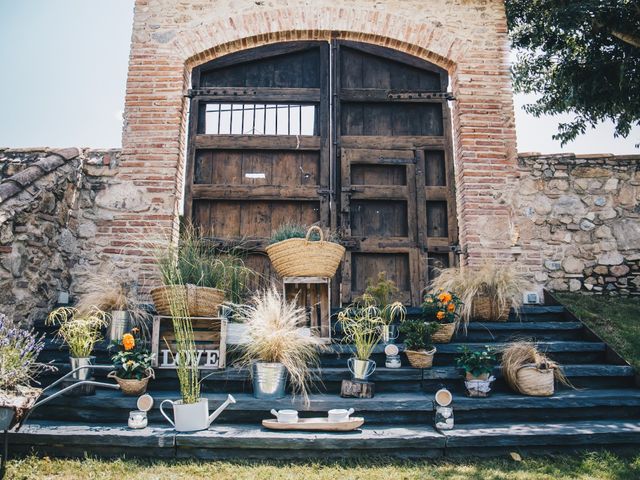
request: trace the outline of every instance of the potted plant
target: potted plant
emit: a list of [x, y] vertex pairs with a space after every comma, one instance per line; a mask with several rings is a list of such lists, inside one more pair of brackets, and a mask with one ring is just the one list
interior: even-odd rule
[[375, 370], [376, 362], [370, 359], [375, 347], [382, 338], [382, 328], [384, 321], [380, 307], [376, 305], [371, 296], [365, 295], [360, 301], [349, 306], [341, 311], [338, 315], [338, 321], [343, 331], [343, 342], [353, 344], [355, 349], [354, 354], [348, 361], [348, 367], [355, 380], [366, 381]]
[[433, 360], [437, 348], [432, 344], [432, 334], [439, 328], [436, 324], [423, 321], [423, 320], [414, 319], [405, 321], [400, 327], [400, 330], [405, 336], [404, 342], [405, 346], [405, 353], [412, 367], [417, 368], [432, 368]]
[[498, 364], [497, 353], [493, 348], [486, 346], [479, 350], [471, 350], [465, 346], [460, 349], [455, 361], [457, 366], [463, 370], [465, 374], [465, 385], [469, 396], [474, 397], [487, 397], [491, 389], [491, 384], [494, 379], [492, 374], [494, 367]]
[[[57, 337], [61, 339], [69, 348], [70, 361], [72, 370], [91, 365], [95, 359], [92, 355], [95, 345], [102, 340], [101, 329], [108, 324], [108, 318], [105, 312], [96, 307], [91, 307], [87, 313], [80, 313], [76, 308], [68, 307], [61, 307], [49, 313], [46, 324], [58, 326]], [[83, 368], [73, 373], [72, 378], [76, 380], [86, 380], [92, 377], [92, 368]]]
[[506, 382], [512, 389], [525, 395], [536, 396], [550, 396], [554, 394], [555, 380], [568, 386], [571, 385], [558, 364], [539, 352], [534, 343], [525, 341], [520, 341], [509, 344], [502, 352], [502, 372]]
[[458, 322], [458, 313], [461, 303], [457, 295], [453, 293], [445, 291], [441, 291], [437, 293], [427, 293], [424, 298], [422, 309], [425, 320], [429, 322], [434, 322], [437, 327], [432, 336], [433, 343], [449, 343], [454, 335]]
[[380, 314], [382, 321], [382, 342], [387, 343], [392, 343], [398, 336], [397, 326], [393, 323], [396, 321], [403, 322], [406, 316], [406, 309], [402, 303], [392, 299], [400, 292], [393, 281], [386, 278], [386, 272], [379, 272], [375, 283], [369, 279], [363, 296], [360, 300], [371, 301], [380, 308]]
[[166, 247], [156, 249], [156, 260], [160, 268], [163, 286], [154, 288], [150, 291], [156, 310], [162, 315], [171, 316], [171, 301], [169, 297], [179, 295], [183, 297], [189, 317], [215, 317], [226, 296], [232, 302], [239, 302], [245, 295], [250, 280], [256, 273], [245, 266], [238, 249], [220, 249], [208, 241], [201, 231], [189, 226], [184, 229], [177, 245], [169, 243]]
[[270, 244], [266, 248], [266, 252], [277, 273], [282, 277], [333, 277], [345, 253], [345, 248], [330, 239], [325, 240], [324, 233], [320, 227], [315, 225], [307, 229], [303, 226], [296, 224], [286, 223], [273, 233]]
[[487, 263], [476, 269], [469, 267], [457, 267], [440, 270], [436, 278], [431, 283], [429, 288], [433, 291], [456, 292], [461, 302], [459, 314], [465, 328], [471, 319], [490, 321], [506, 321], [511, 307], [517, 313], [523, 301], [523, 292], [528, 288], [529, 284], [524, 274], [518, 271], [516, 262], [506, 264], [499, 264]]
[[256, 398], [271, 399], [284, 397], [287, 376], [294, 396], [299, 394], [303, 397], [305, 405], [309, 404], [308, 392], [313, 376], [313, 368], [319, 368], [319, 351], [324, 348], [321, 338], [310, 336], [305, 325], [307, 321], [305, 309], [292, 302], [287, 301], [274, 286], [255, 294], [248, 304], [240, 307], [239, 314], [247, 329], [249, 341], [241, 347], [240, 365], [251, 368], [253, 387], [253, 393]]
[[124, 333], [135, 327], [146, 331], [146, 325], [145, 321], [148, 315], [147, 311], [141, 307], [141, 303], [137, 291], [137, 280], [127, 275], [135, 275], [135, 270], [128, 264], [119, 269], [113, 262], [107, 261], [100, 265], [99, 269], [88, 271], [83, 277], [82, 287], [86, 292], [79, 297], [76, 307], [80, 315], [88, 315], [94, 307], [108, 313], [109, 323], [106, 336], [108, 340], [119, 340]]
[[118, 352], [114, 354], [111, 358], [115, 370], [109, 373], [108, 378], [114, 378], [119, 385], [122, 392], [126, 395], [139, 396], [146, 392], [149, 379], [154, 378], [154, 370], [151, 368], [153, 356], [145, 346], [144, 342], [140, 335], [140, 330], [134, 327], [131, 332], [125, 333], [120, 341], [113, 341], [112, 347], [118, 348]]
[[31, 386], [37, 376], [45, 371], [55, 370], [54, 366], [37, 362], [38, 357], [44, 346], [44, 336], [38, 336], [32, 331], [22, 329], [8, 319], [4, 314], [0, 314], [0, 430], [10, 430], [14, 425], [18, 424], [34, 404], [40, 395], [42, 389]]

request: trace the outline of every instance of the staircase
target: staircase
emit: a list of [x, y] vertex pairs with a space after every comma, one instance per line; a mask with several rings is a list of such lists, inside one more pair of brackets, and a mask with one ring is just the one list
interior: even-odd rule
[[[634, 370], [561, 305], [525, 306], [519, 318], [505, 323], [471, 323], [466, 333], [459, 332], [452, 343], [439, 345], [433, 368], [422, 370], [405, 367], [398, 369], [378, 368], [371, 379], [376, 385], [376, 396], [371, 399], [344, 399], [339, 396], [341, 380], [349, 376], [345, 363], [353, 347], [336, 343], [322, 355], [322, 366], [310, 406], [305, 409], [300, 400], [289, 397], [275, 401], [253, 399], [248, 373], [232, 368], [217, 372], [203, 383], [203, 391], [214, 408], [231, 392], [237, 399], [207, 431], [177, 435], [160, 415], [158, 407], [163, 399], [178, 399], [178, 385], [173, 371], [159, 370], [149, 389], [156, 402], [149, 416], [150, 427], [140, 431], [126, 429], [128, 412], [135, 409], [135, 399], [110, 390], [100, 390], [91, 397], [60, 397], [35, 412], [19, 433], [11, 435], [12, 450], [28, 451], [32, 448], [43, 454], [72, 456], [90, 454], [104, 457], [124, 455], [162, 457], [217, 458], [240, 457], [244, 458], [357, 457], [364, 455], [388, 455], [400, 457], [423, 457], [493, 455], [516, 450], [540, 452], [602, 447], [615, 449], [636, 448], [640, 445], [640, 391]], [[455, 355], [461, 346], [503, 345], [512, 339], [534, 339], [540, 348], [563, 366], [564, 372], [576, 389], [561, 387], [549, 398], [527, 397], [510, 391], [496, 369], [492, 396], [485, 398], [465, 398], [461, 373], [454, 366]], [[271, 417], [269, 409], [297, 408], [302, 416], [325, 416], [328, 409], [355, 407], [357, 416], [365, 417], [365, 426], [359, 431], [349, 433], [275, 432], [262, 429], [260, 420]], [[454, 393], [455, 430], [438, 433], [433, 427], [433, 393], [444, 385]], [[54, 341], [50, 341], [44, 354], [65, 372], [65, 354]], [[378, 346], [373, 356], [379, 366], [385, 365], [382, 347]], [[107, 363], [106, 349], [104, 345], [97, 351], [99, 363]]]

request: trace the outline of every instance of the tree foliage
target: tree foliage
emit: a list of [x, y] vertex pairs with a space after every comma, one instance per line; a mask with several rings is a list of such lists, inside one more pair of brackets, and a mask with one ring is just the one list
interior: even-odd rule
[[512, 45], [518, 54], [513, 69], [514, 86], [517, 92], [539, 94], [539, 98], [535, 103], [525, 106], [526, 111], [536, 116], [569, 113], [575, 117], [568, 123], [561, 123], [553, 139], [560, 140], [563, 145], [603, 120], [611, 119], [616, 126], [615, 135], [627, 137], [634, 126], [640, 124], [640, 0], [506, 0], [508, 24]]

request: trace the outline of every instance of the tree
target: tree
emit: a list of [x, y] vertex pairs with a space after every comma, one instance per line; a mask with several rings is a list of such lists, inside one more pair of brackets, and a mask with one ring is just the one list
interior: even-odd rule
[[615, 136], [627, 137], [634, 126], [640, 124], [640, 1], [626, 0], [506, 0], [508, 26], [513, 47], [517, 53], [517, 59], [512, 69], [515, 91], [522, 93], [533, 93], [541, 95], [536, 102], [525, 106], [525, 110], [534, 115], [569, 113], [575, 116], [569, 123], [561, 123], [553, 138], [565, 144], [603, 120], [610, 119], [615, 123]]

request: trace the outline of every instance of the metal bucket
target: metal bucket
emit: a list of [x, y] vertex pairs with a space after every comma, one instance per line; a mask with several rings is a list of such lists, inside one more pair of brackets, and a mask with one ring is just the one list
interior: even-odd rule
[[[95, 360], [94, 356], [81, 358], [70, 357], [71, 367], [72, 372], [77, 368], [89, 365], [93, 365]], [[92, 368], [84, 368], [77, 371], [72, 374], [72, 378], [79, 381], [88, 380], [92, 378], [93, 370]]]
[[0, 430], [9, 430], [10, 427], [14, 418], [15, 413], [13, 408], [9, 407], [0, 407]]
[[254, 397], [261, 399], [275, 399], [285, 397], [285, 392], [287, 373], [283, 364], [279, 363], [269, 363], [257, 362], [253, 364], [253, 373], [252, 377]]
[[399, 335], [398, 326], [393, 324], [391, 325], [383, 325], [381, 333], [383, 338], [381, 339], [384, 344], [393, 344]]
[[111, 311], [111, 320], [109, 326], [107, 330], [107, 340], [112, 341], [119, 341], [123, 335], [131, 330], [131, 323], [130, 316], [128, 311], [116, 310], [118, 311]]
[[371, 360], [362, 360], [352, 357], [348, 359], [347, 363], [349, 371], [352, 373], [354, 379], [357, 380], [366, 381], [369, 376], [373, 374], [376, 368], [376, 363]]

